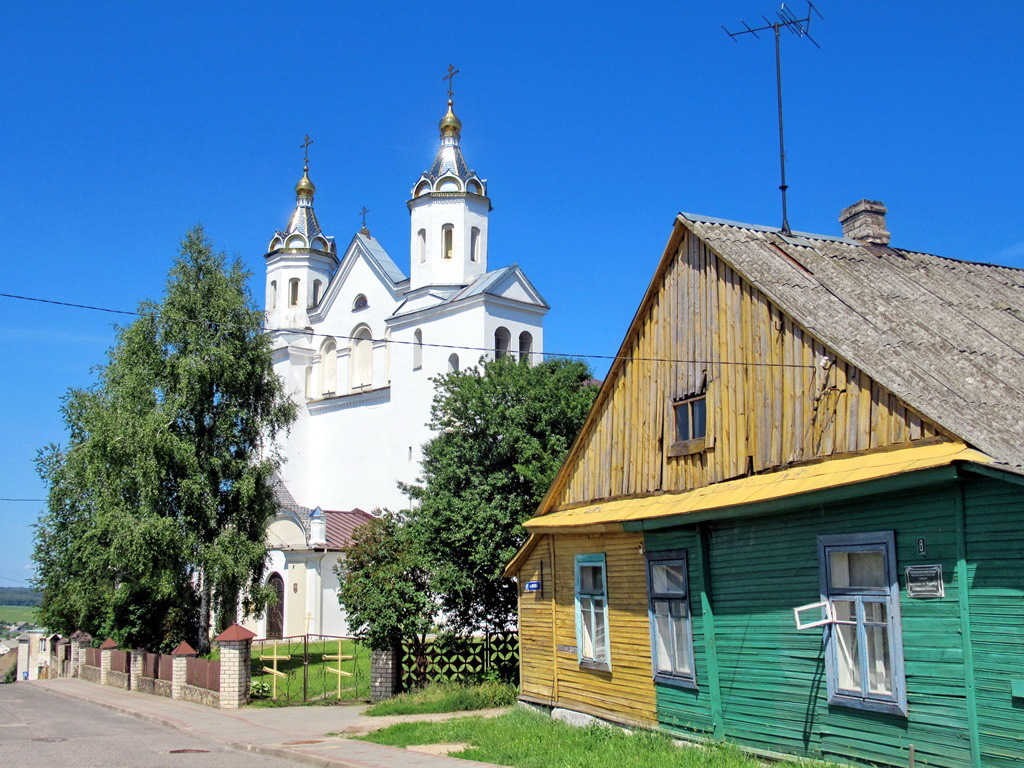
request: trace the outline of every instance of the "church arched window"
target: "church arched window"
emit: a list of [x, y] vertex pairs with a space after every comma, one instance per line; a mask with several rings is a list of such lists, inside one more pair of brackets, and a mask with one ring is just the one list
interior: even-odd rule
[[327, 338], [321, 346], [320, 355], [320, 369], [319, 384], [320, 394], [324, 396], [333, 395], [337, 390], [337, 344], [333, 338]]
[[268, 293], [267, 302], [267, 306], [268, 310], [272, 310], [276, 308], [277, 294], [277, 282], [276, 281], [271, 281]]
[[442, 228], [442, 258], [449, 259], [453, 258], [454, 253], [454, 228], [452, 224], [445, 224]]
[[416, 329], [414, 333], [413, 358], [413, 370], [418, 370], [422, 368], [423, 346], [423, 337], [421, 329]]
[[511, 337], [509, 330], [502, 326], [495, 330], [494, 339], [495, 359], [499, 359], [504, 357], [508, 354], [510, 345]]
[[321, 280], [314, 280], [311, 306], [313, 307], [317, 306], [320, 302], [322, 294], [322, 288], [323, 284]]
[[356, 311], [366, 309], [368, 306], [368, 302], [367, 297], [363, 294], [358, 294], [355, 298], [353, 304], [353, 311]]
[[373, 380], [373, 343], [370, 328], [362, 326], [353, 333], [350, 358], [350, 384], [353, 389], [370, 386]]
[[459, 371], [459, 358], [456, 353], [452, 353], [448, 359], [448, 373]]
[[420, 229], [417, 234], [419, 261], [421, 263], [425, 263], [426, 259], [426, 229]]
[[531, 334], [524, 330], [519, 336], [519, 362], [529, 362], [533, 351], [533, 339]]
[[471, 232], [470, 257], [472, 262], [479, 262], [480, 258], [480, 236], [481, 232], [478, 227], [472, 227]]
[[289, 282], [289, 306], [297, 306], [299, 301], [299, 278], [292, 278]]
[[314, 366], [310, 365], [305, 367], [304, 376], [304, 394], [307, 399], [312, 399], [318, 395], [314, 390]]

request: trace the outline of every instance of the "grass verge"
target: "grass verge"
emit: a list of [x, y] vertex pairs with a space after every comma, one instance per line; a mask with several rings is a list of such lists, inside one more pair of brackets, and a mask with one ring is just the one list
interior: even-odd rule
[[478, 685], [466, 685], [453, 683], [439, 684], [431, 684], [419, 691], [402, 694], [381, 702], [367, 709], [365, 714], [373, 716], [439, 713], [471, 710], [507, 706], [516, 702], [517, 688], [508, 684], [493, 682], [486, 682]]
[[[635, 768], [758, 768], [763, 764], [730, 745], [717, 745], [709, 747], [676, 747], [667, 736], [650, 732], [624, 733], [620, 729], [598, 726], [579, 728], [555, 721], [543, 714], [520, 708], [498, 718], [488, 719], [473, 717], [440, 722], [403, 723], [360, 737], [367, 741], [401, 747], [438, 743], [470, 743], [472, 747], [456, 755], [462, 758], [521, 768], [621, 768], [625, 765]], [[796, 763], [774, 763], [772, 768], [798, 768]]]

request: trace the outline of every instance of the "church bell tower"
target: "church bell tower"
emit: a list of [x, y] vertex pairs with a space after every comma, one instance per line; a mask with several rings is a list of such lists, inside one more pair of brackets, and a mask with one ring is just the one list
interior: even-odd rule
[[486, 181], [468, 168], [460, 146], [462, 124], [453, 109], [454, 94], [451, 84], [458, 71], [449, 66], [448, 110], [439, 123], [441, 144], [431, 168], [422, 174], [415, 184], [408, 205], [411, 214], [410, 267], [410, 290], [433, 285], [466, 285], [487, 271], [488, 215], [492, 208], [487, 193]]

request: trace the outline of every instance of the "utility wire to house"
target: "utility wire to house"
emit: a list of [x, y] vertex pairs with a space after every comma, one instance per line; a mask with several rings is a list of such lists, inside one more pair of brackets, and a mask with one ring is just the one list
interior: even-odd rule
[[[761, 367], [796, 368], [812, 368], [815, 366], [795, 363], [778, 363], [758, 361], [735, 361], [642, 357], [623, 355], [606, 355], [590, 353], [570, 353], [543, 351], [543, 356], [573, 359], [609, 360], [629, 360], [635, 362], [681, 364], [695, 364]], [[141, 317], [148, 315], [143, 312], [117, 309], [44, 298], [5, 293], [0, 293], [0, 298], [4, 298], [98, 312]], [[493, 347], [482, 347], [401, 340], [385, 338], [369, 340], [373, 343], [416, 346], [423, 348], [433, 348], [490, 353], [495, 351]], [[357, 338], [349, 335], [316, 332], [311, 329], [305, 329], [302, 334], [312, 337], [352, 340]], [[183, 322], [204, 323], [208, 321], [198, 319], [165, 315], [171, 319]], [[213, 323], [213, 325], [232, 327], [231, 323]], [[264, 328], [263, 332], [268, 332], [279, 329]]]

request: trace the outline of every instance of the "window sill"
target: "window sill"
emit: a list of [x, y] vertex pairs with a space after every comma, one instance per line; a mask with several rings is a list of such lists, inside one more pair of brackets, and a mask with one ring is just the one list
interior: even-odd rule
[[656, 683], [674, 686], [675, 687], [698, 690], [698, 687], [693, 677], [684, 677], [671, 675], [663, 673], [655, 673], [653, 678]]
[[874, 700], [851, 697], [835, 694], [829, 700], [829, 706], [835, 706], [847, 709], [861, 710], [894, 715], [907, 718], [907, 708], [898, 702]]
[[579, 667], [582, 669], [610, 672], [611, 670], [610, 664], [606, 662], [590, 661], [584, 660], [579, 662]]
[[673, 442], [669, 445], [668, 452], [668, 457], [676, 457], [696, 454], [705, 451], [706, 445], [706, 439], [703, 437], [689, 440]]

